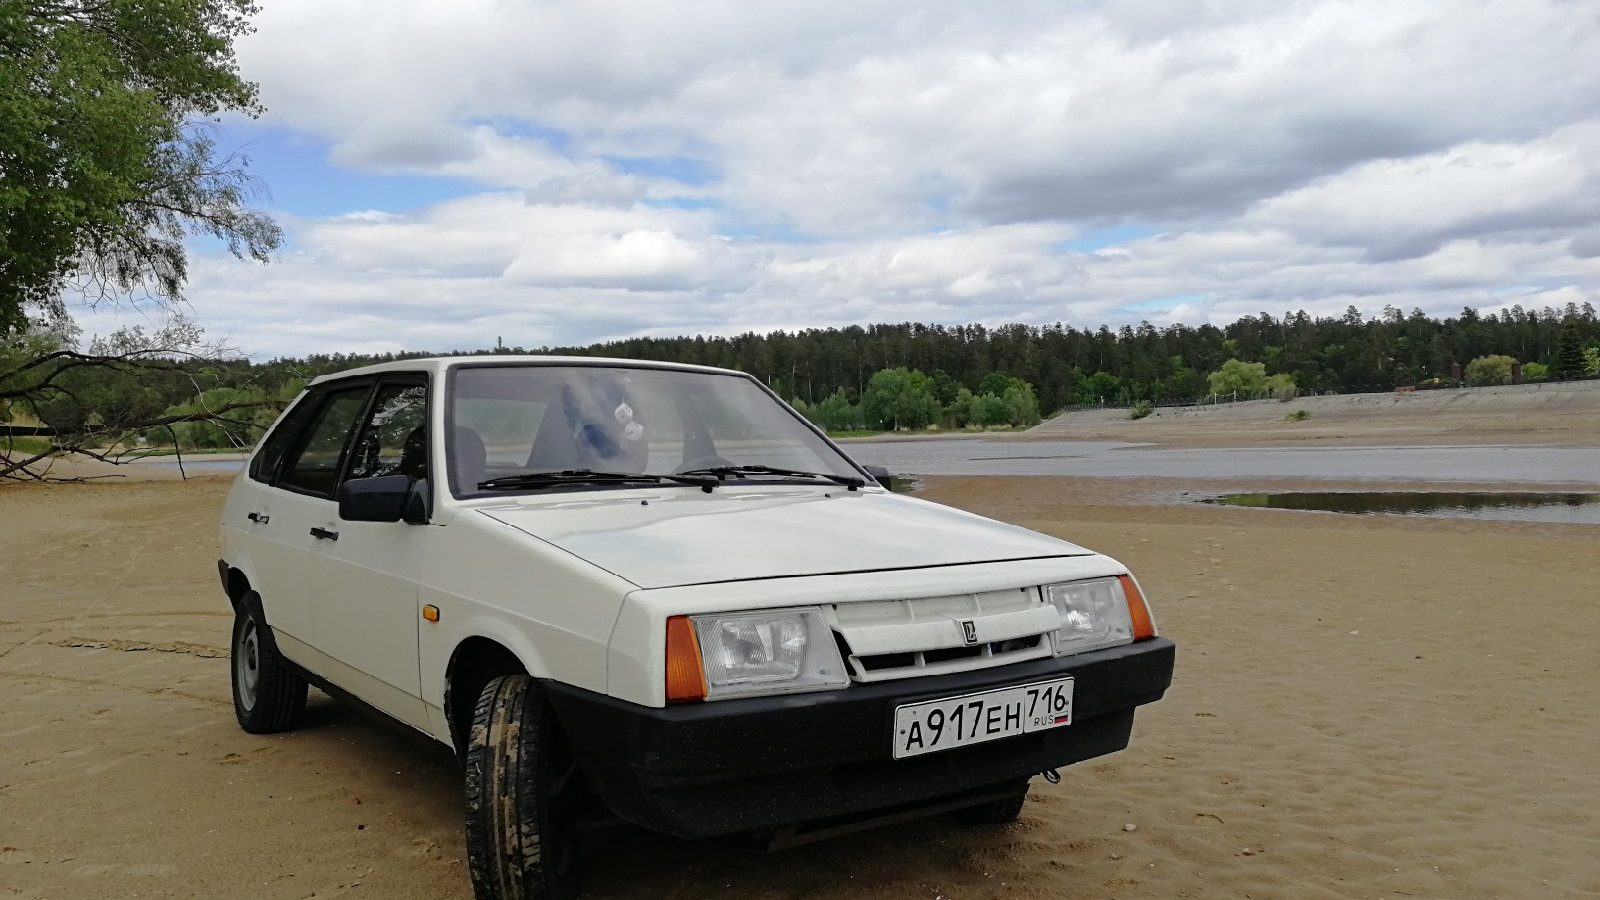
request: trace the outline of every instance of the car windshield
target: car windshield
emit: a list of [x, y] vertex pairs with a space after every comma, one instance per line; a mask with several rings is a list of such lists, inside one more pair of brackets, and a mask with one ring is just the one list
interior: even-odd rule
[[[730, 480], [782, 481], [812, 478], [859, 484], [863, 477], [850, 461], [750, 378], [731, 374], [606, 365], [491, 365], [459, 367], [453, 371], [447, 422], [447, 453], [452, 492], [461, 497], [523, 489], [542, 490], [651, 483], [651, 477], [699, 473], [666, 484], [720, 483]], [[595, 473], [640, 476], [635, 478], [595, 478]]]

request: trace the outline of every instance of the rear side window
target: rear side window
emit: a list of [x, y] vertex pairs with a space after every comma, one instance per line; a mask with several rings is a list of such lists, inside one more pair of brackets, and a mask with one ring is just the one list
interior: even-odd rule
[[307, 421], [318, 406], [323, 394], [317, 393], [303, 395], [282, 418], [264, 440], [249, 464], [249, 475], [252, 479], [269, 484], [279, 471], [283, 460], [302, 433]]
[[336, 485], [345, 448], [370, 392], [370, 384], [356, 388], [331, 391], [312, 417], [299, 444], [286, 461], [277, 485], [317, 496], [331, 496]]

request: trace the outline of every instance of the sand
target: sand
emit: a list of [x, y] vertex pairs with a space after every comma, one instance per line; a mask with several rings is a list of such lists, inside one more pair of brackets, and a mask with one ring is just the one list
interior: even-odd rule
[[1119, 440], [1192, 447], [1343, 445], [1373, 446], [1514, 444], [1577, 447], [1600, 447], [1600, 380], [1466, 389], [1299, 397], [1288, 401], [1268, 400], [1195, 407], [1160, 408], [1144, 419], [1131, 420], [1127, 409], [1088, 410], [1060, 416], [1010, 440]]
[[[1140, 710], [1131, 749], [1063, 771], [1060, 785], [1036, 784], [1018, 826], [970, 828], [942, 818], [765, 856], [624, 829], [599, 837], [587, 851], [589, 896], [625, 898], [1167, 898], [1592, 897], [1600, 895], [1600, 687], [1600, 526], [1495, 525], [1205, 507], [1183, 501], [1183, 479], [931, 478], [924, 496], [1064, 537], [1123, 559], [1140, 575], [1164, 633], [1180, 643], [1177, 679], [1164, 701]], [[264, 738], [239, 731], [228, 703], [228, 607], [216, 581], [214, 536], [223, 478], [0, 487], [0, 891], [0, 897], [470, 898], [462, 857], [459, 773], [429, 745], [373, 724], [314, 691], [306, 729]], [[1540, 418], [1546, 437], [1581, 442], [1595, 420], [1566, 422]]]

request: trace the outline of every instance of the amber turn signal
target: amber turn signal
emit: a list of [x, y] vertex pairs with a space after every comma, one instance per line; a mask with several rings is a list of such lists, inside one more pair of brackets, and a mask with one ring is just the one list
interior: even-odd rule
[[692, 622], [685, 616], [677, 616], [667, 619], [666, 658], [666, 699], [670, 702], [702, 700], [706, 695], [707, 691], [700, 653]]
[[440, 611], [438, 607], [430, 604], [422, 606], [422, 618], [429, 622], [438, 622], [440, 618]]
[[1122, 585], [1128, 605], [1133, 628], [1133, 639], [1136, 641], [1154, 637], [1156, 632], [1149, 608], [1138, 587], [1131, 576], [1123, 575], [1118, 577]]

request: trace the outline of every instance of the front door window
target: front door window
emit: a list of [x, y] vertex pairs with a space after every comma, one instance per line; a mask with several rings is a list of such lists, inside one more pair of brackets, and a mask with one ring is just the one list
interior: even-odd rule
[[387, 383], [380, 386], [368, 417], [354, 445], [348, 478], [356, 479], [393, 475], [408, 475], [414, 478], [427, 477], [426, 388], [422, 385]]

